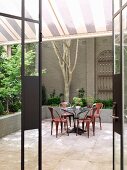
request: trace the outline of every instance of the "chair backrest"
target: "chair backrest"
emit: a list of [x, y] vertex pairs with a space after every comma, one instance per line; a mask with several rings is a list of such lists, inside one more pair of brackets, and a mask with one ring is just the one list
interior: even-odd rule
[[91, 118], [94, 118], [94, 114], [97, 112], [97, 108], [96, 107], [92, 107], [90, 111], [90, 114]]
[[68, 102], [61, 102], [59, 106], [63, 108], [66, 108], [71, 106], [72, 105]]
[[54, 118], [53, 108], [52, 107], [48, 107], [48, 109], [49, 109], [51, 114], [51, 118], [54, 119], [55, 117]]
[[98, 114], [100, 114], [101, 109], [103, 108], [103, 104], [101, 103], [96, 103], [97, 113]]
[[52, 107], [48, 107], [49, 111], [50, 110], [52, 120], [53, 119], [58, 118], [62, 118], [61, 117], [57, 110], [56, 110]]

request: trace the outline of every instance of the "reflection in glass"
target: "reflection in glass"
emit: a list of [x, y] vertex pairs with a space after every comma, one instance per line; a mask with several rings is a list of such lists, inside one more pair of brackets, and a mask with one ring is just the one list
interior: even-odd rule
[[124, 168], [127, 169], [127, 9], [126, 7], [123, 11], [122, 16], [122, 26], [123, 30], [122, 31], [123, 35], [122, 33], [123, 38], [122, 49], [123, 47], [123, 52], [124, 68], [124, 91], [123, 96], [124, 94]]
[[114, 20], [114, 74], [120, 74], [120, 17], [121, 16], [117, 15]]
[[25, 168], [23, 169], [28, 170], [38, 170], [38, 130], [36, 129], [32, 130], [29, 130], [25, 131], [25, 136], [24, 134], [25, 142]]
[[28, 76], [38, 76], [38, 43], [27, 43], [25, 46], [25, 75]]
[[19, 16], [21, 16], [21, 0], [0, 0], [0, 12], [3, 13], [14, 15]]
[[127, 1], [127, 0], [122, 0], [122, 5], [124, 5]]
[[115, 149], [115, 170], [120, 170], [121, 169], [120, 166], [120, 148], [121, 150], [120, 145], [120, 140], [121, 136], [117, 133], [116, 132], [114, 138], [115, 136], [115, 147], [114, 145]]
[[39, 20], [39, 0], [25, 0], [25, 5], [26, 9], [25, 12], [25, 17], [28, 18], [32, 19]]
[[38, 34], [39, 36], [38, 29], [39, 31], [38, 26], [39, 25], [31, 22], [25, 22], [25, 36], [26, 34], [25, 41], [26, 45], [25, 46], [25, 75], [28, 76], [38, 76], [38, 44], [39, 46], [38, 39]]
[[119, 10], [120, 6], [120, 0], [114, 0], [114, 13], [115, 13]]

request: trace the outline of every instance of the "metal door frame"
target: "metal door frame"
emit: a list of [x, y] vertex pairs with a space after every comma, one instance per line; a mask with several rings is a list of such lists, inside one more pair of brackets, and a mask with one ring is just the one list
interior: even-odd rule
[[[122, 120], [121, 132], [120, 137], [120, 169], [123, 170], [124, 170], [124, 90], [123, 86], [124, 88], [124, 82], [123, 84], [124, 76], [123, 78], [124, 72], [123, 58], [122, 49], [122, 44], [123, 40], [122, 33], [122, 12], [125, 7], [127, 7], [127, 1], [122, 7], [122, 0], [120, 0], [120, 8], [114, 15], [114, 4], [115, 0], [112, 0], [112, 9], [113, 7], [112, 14], [112, 24], [113, 40], [112, 44], [113, 48], [113, 58], [114, 56], [114, 20], [117, 15], [120, 14], [120, 75], [122, 79], [122, 95], [121, 93], [122, 97], [122, 114], [121, 112]], [[114, 122], [113, 125], [113, 170], [115, 170], [115, 135]], [[113, 78], [114, 76], [114, 64], [113, 66]]]

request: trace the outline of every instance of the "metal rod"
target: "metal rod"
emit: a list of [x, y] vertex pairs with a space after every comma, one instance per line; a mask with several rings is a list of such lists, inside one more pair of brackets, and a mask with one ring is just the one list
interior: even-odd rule
[[39, 168], [37, 169], [42, 170], [42, 124], [41, 126], [42, 120], [42, 0], [39, 0], [39, 137], [38, 150], [39, 148], [38, 157], [39, 157], [38, 162], [39, 160], [38, 164]]
[[[23, 104], [24, 94], [23, 90], [24, 88], [23, 89], [24, 85], [23, 81], [24, 75], [24, 40], [25, 38], [24, 33], [25, 29], [24, 20], [24, 16], [25, 4], [24, 0], [22, 0], [22, 26], [21, 39], [21, 43], [22, 47], [21, 45], [22, 50], [20, 51], [22, 51], [21, 56], [21, 86], [22, 84], [21, 89], [21, 100]], [[21, 170], [24, 170], [24, 108], [22, 103], [21, 119]]]

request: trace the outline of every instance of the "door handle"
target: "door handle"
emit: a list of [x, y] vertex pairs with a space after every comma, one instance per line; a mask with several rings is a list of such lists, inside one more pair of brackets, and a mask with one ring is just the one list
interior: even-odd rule
[[118, 118], [120, 117], [116, 116], [117, 112], [117, 103], [115, 102], [113, 102], [113, 115], [110, 116], [114, 119], [120, 119]]
[[119, 119], [119, 117], [117, 116], [112, 115], [110, 116], [114, 119]]

